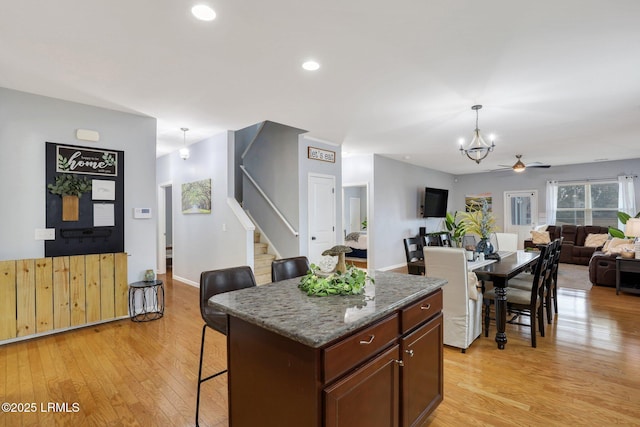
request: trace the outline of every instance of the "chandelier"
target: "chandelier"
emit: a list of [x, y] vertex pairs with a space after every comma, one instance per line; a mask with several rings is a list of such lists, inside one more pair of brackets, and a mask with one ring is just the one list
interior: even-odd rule
[[476, 111], [476, 125], [473, 138], [469, 144], [465, 147], [464, 144], [464, 140], [460, 140], [460, 150], [461, 154], [465, 155], [470, 159], [474, 161], [478, 164], [494, 149], [493, 135], [489, 136], [491, 142], [490, 146], [483, 138], [478, 127], [478, 112], [482, 107], [482, 105], [475, 105], [470, 108]]
[[179, 151], [180, 156], [183, 160], [187, 160], [190, 156], [190, 152], [186, 145], [186, 132], [190, 129], [186, 128], [180, 128], [183, 132], [183, 147]]

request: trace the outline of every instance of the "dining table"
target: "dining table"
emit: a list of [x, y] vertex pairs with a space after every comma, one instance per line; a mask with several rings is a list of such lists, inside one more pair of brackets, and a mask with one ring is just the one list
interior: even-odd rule
[[496, 327], [497, 330], [495, 340], [499, 350], [504, 349], [507, 342], [507, 338], [505, 330], [506, 325], [508, 284], [509, 280], [533, 266], [541, 254], [537, 251], [532, 251], [519, 250], [509, 253], [498, 260], [486, 260], [496, 262], [484, 262], [472, 270], [481, 281], [492, 281], [495, 291], [495, 305]]

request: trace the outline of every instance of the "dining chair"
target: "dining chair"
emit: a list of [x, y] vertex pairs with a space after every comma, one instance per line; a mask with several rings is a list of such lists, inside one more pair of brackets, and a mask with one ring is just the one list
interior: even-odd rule
[[[556, 239], [548, 245], [538, 245], [538, 249], [541, 246], [546, 246], [548, 249], [549, 264], [547, 273], [545, 279], [545, 285], [540, 296], [543, 302], [543, 310], [545, 311], [548, 325], [552, 323], [553, 313], [557, 313], [557, 272], [561, 247], [561, 239]], [[510, 280], [509, 284], [509, 288], [514, 288], [530, 290], [532, 285], [531, 279], [531, 274], [523, 273]], [[554, 278], [555, 271], [555, 280]]]
[[[534, 267], [534, 273], [531, 280], [532, 285], [530, 289], [519, 289], [511, 286], [511, 279], [509, 282], [506, 295], [507, 311], [515, 316], [506, 323], [526, 326], [530, 326], [531, 340], [532, 347], [536, 348], [536, 322], [537, 322], [541, 337], [544, 337], [544, 326], [543, 307], [544, 301], [542, 296], [544, 291], [546, 280], [548, 278], [550, 261], [548, 246], [544, 246], [540, 248], [540, 255]], [[485, 292], [483, 300], [485, 311], [484, 319], [485, 325], [485, 337], [488, 337], [489, 333], [490, 317], [491, 305], [495, 305], [495, 288]], [[531, 317], [529, 324], [523, 323], [517, 321], [522, 315]]]
[[445, 232], [443, 232], [438, 235], [440, 242], [440, 246], [447, 247], [453, 247], [451, 237], [449, 233]]
[[553, 306], [554, 312], [557, 316], [558, 311], [557, 294], [557, 283], [559, 263], [560, 256], [562, 245], [562, 239], [560, 238], [555, 240], [556, 244], [556, 250], [553, 259], [551, 267], [551, 274], [552, 283], [550, 286], [550, 296], [553, 300]]
[[443, 297], [443, 344], [450, 346], [460, 348], [463, 353], [482, 332], [482, 294], [479, 288], [477, 278], [474, 273], [468, 272], [467, 267], [466, 251], [462, 248], [425, 246], [423, 250], [427, 277], [434, 277], [446, 279], [448, 283], [442, 287]]
[[276, 260], [273, 261], [271, 267], [271, 278], [272, 282], [279, 281], [306, 275], [310, 270], [310, 264], [306, 256], [296, 256], [298, 257], [293, 257]]
[[514, 252], [518, 250], [518, 234], [514, 233], [494, 233], [497, 241], [497, 246], [496, 250], [501, 251], [505, 251]]
[[220, 311], [216, 310], [208, 305], [208, 300], [213, 296], [218, 294], [256, 286], [255, 278], [250, 267], [246, 266], [241, 266], [229, 268], [202, 272], [200, 278], [200, 310], [204, 323], [202, 331], [197, 390], [196, 415], [196, 426], [199, 426], [199, 408], [202, 383], [227, 372], [227, 368], [202, 379], [202, 373], [206, 328], [210, 328], [224, 335], [227, 335], [227, 315]]
[[415, 275], [424, 275], [425, 273], [424, 259], [422, 238], [418, 237], [411, 237], [403, 239], [407, 263], [408, 273]]

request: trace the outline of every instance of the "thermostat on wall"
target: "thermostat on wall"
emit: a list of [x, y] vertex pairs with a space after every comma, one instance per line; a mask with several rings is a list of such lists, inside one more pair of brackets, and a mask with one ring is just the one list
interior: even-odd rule
[[137, 219], [147, 219], [151, 218], [151, 209], [149, 208], [134, 208], [133, 213], [134, 218]]

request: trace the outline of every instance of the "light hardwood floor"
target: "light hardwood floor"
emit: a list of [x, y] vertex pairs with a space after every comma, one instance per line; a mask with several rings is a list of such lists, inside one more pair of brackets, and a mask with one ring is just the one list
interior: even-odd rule
[[[479, 337], [464, 355], [457, 350], [444, 347], [444, 400], [427, 422], [431, 426], [493, 425], [502, 426], [569, 426], [640, 425], [640, 295], [616, 294], [614, 289], [595, 287], [590, 291], [561, 289], [559, 293], [559, 315], [547, 329], [547, 337], [539, 338], [537, 349], [531, 348], [528, 328], [508, 325], [508, 344], [504, 351], [498, 351], [492, 338]], [[166, 309], [164, 318], [146, 323], [133, 323], [129, 319], [0, 346], [0, 401], [27, 405], [36, 412], [0, 413], [0, 426], [193, 426], [201, 326], [197, 289], [161, 276], [166, 285]], [[201, 426], [227, 426], [226, 374], [204, 384], [201, 408]], [[209, 331], [205, 371], [216, 371], [226, 367], [225, 337]], [[59, 405], [56, 412], [49, 404]]]

